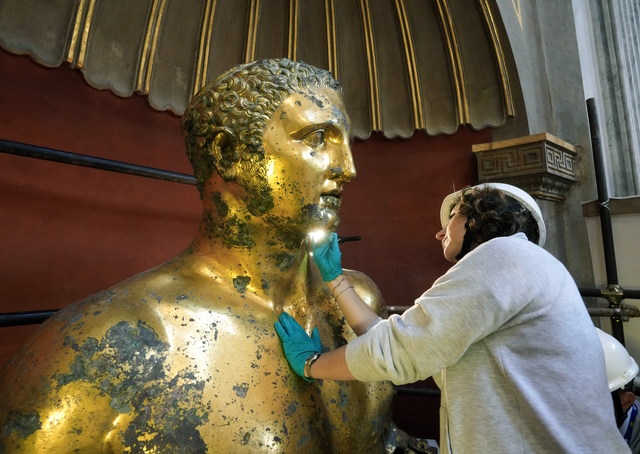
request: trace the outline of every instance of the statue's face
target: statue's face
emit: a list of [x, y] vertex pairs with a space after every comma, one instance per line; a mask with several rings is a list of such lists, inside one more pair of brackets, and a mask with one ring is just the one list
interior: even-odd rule
[[272, 222], [292, 230], [307, 231], [318, 229], [335, 230], [339, 221], [338, 214], [342, 198], [343, 184], [353, 179], [356, 173], [350, 146], [351, 136], [351, 125], [341, 95], [334, 90], [327, 88], [314, 88], [292, 94], [283, 101], [267, 123], [263, 137], [267, 174], [275, 207], [268, 214]]

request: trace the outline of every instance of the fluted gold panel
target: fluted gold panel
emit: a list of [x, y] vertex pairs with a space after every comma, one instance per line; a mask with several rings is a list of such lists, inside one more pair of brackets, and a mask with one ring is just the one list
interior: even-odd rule
[[82, 69], [86, 80], [95, 88], [108, 89], [121, 96], [128, 96], [135, 92], [147, 95], [153, 108], [182, 114], [191, 96], [209, 80], [236, 64], [256, 59], [287, 57], [330, 70], [343, 85], [355, 137], [365, 139], [375, 130], [389, 137], [409, 138], [417, 129], [430, 135], [455, 133], [459, 125], [469, 124], [476, 129], [501, 126], [507, 117], [515, 115], [512, 91], [515, 83], [509, 73], [510, 49], [501, 33], [501, 18], [495, 0], [268, 0], [87, 0], [3, 0], [0, 4], [0, 45], [11, 52], [30, 55], [37, 61], [48, 66], [58, 66], [63, 62]]

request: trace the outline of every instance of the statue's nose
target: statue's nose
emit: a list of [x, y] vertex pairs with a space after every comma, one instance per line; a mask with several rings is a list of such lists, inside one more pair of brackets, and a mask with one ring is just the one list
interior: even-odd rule
[[354, 179], [357, 173], [350, 148], [348, 144], [343, 145], [345, 146], [340, 147], [333, 151], [330, 165], [328, 178], [334, 180], [339, 180], [344, 182], [348, 182]]

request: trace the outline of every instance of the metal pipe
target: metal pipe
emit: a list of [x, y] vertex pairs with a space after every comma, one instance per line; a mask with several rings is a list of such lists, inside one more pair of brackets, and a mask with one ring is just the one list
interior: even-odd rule
[[22, 312], [8, 313], [0, 314], [0, 327], [8, 327], [35, 324], [40, 324], [58, 311], [56, 310], [41, 310], [43, 311]]
[[[589, 123], [598, 198], [601, 227], [608, 287], [618, 286], [618, 278], [610, 210], [609, 205], [609, 200], [599, 124], [598, 119], [597, 111], [594, 97], [586, 100]], [[619, 316], [611, 316], [612, 333], [615, 338], [624, 345], [624, 332], [622, 320]], [[610, 308], [616, 308], [620, 300], [612, 298], [609, 301]]]
[[196, 185], [196, 178], [191, 175], [174, 172], [143, 166], [68, 152], [26, 144], [0, 139], [0, 152], [19, 156], [28, 157], [52, 161], [62, 163], [139, 176], [180, 183]]
[[[595, 289], [579, 288], [580, 296], [587, 297], [598, 297], [608, 299], [608, 298], [612, 290], [608, 288], [604, 289]], [[616, 296], [622, 299], [628, 298], [631, 299], [640, 299], [640, 290], [630, 289], [623, 289], [618, 287], [620, 293], [616, 293]]]
[[609, 285], [618, 285], [618, 279], [612, 228], [608, 192], [600, 132], [596, 107], [594, 97], [586, 100], [588, 113], [591, 138], [599, 207], [599, 211], [602, 229], [607, 281]]
[[441, 396], [441, 391], [438, 389], [427, 388], [405, 387], [400, 387], [394, 386], [394, 394], [399, 395], [408, 395], [429, 397], [433, 397], [440, 398]]
[[602, 297], [602, 289], [596, 289], [598, 288], [590, 289], [584, 288], [580, 288], [578, 289], [582, 297]]
[[640, 317], [640, 309], [632, 306], [622, 306], [624, 307], [610, 308], [588, 308], [589, 315], [593, 317], [610, 317], [615, 316], [623, 318], [636, 317]]
[[338, 236], [338, 243], [342, 243], [352, 241], [360, 241], [362, 237], [358, 236], [351, 236], [347, 237], [343, 236]]
[[[598, 298], [607, 298], [607, 289], [597, 288], [579, 288], [578, 290], [581, 296], [588, 296]], [[640, 290], [628, 290], [620, 289], [620, 295], [619, 295], [622, 299], [627, 298], [636, 299], [640, 299]]]

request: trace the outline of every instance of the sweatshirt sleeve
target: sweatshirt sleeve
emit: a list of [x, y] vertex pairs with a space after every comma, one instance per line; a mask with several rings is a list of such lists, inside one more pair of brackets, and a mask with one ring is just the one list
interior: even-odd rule
[[346, 351], [347, 366], [356, 379], [363, 381], [389, 380], [396, 384], [404, 384], [422, 380], [456, 363], [471, 345], [499, 329], [508, 321], [514, 324], [514, 317], [545, 287], [532, 272], [534, 268], [521, 256], [526, 254], [526, 238], [524, 251], [520, 250], [523, 240], [511, 237], [494, 239], [478, 247], [454, 266], [417, 300], [414, 305], [401, 316], [394, 315], [372, 327], [369, 331], [348, 344]]

